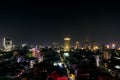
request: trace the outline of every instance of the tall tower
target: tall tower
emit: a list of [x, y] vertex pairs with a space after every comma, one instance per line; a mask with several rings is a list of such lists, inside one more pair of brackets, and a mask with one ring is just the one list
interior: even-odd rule
[[64, 51], [70, 51], [70, 41], [71, 39], [67, 37], [65, 38], [64, 39]]
[[92, 50], [96, 50], [97, 45], [96, 41], [91, 41], [91, 48]]
[[85, 44], [84, 47], [85, 49], [89, 49], [89, 41], [87, 40], [85, 40]]
[[75, 49], [79, 49], [80, 48], [80, 44], [77, 40], [75, 44]]
[[110, 55], [109, 56], [109, 51], [108, 50], [104, 50], [103, 55], [104, 60], [108, 60]]
[[4, 38], [3, 41], [3, 48], [5, 49], [2, 49], [6, 52], [13, 50], [12, 49], [12, 41], [13, 40], [9, 39]]

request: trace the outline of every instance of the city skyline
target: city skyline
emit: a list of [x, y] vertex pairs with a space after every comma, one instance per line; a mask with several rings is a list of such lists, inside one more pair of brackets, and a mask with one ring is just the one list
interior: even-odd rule
[[51, 2], [49, 3], [43, 2], [39, 3], [35, 2], [31, 3], [32, 2], [26, 3], [21, 1], [21, 3], [17, 2], [16, 3], [12, 3], [6, 2], [0, 3], [1, 8], [0, 19], [0, 37], [1, 41], [4, 37], [12, 39], [17, 44], [25, 43], [32, 44], [48, 44], [48, 45], [56, 41], [63, 43], [63, 38], [69, 36], [71, 39], [71, 41], [77, 41], [84, 42], [87, 36], [90, 40], [95, 40], [99, 43], [114, 43], [112, 42], [118, 43], [120, 42], [120, 38], [119, 33], [120, 35], [119, 26], [120, 26], [119, 22], [120, 15], [119, 17], [120, 10], [119, 12], [120, 5], [116, 3], [111, 1], [112, 2], [102, 2], [104, 1], [96, 2], [84, 2], [76, 3], [72, 2], [66, 3], [55, 3], [55, 4]]

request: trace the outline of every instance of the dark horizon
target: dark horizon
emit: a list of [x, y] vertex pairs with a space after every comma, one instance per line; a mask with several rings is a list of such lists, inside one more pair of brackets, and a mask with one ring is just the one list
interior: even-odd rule
[[61, 3], [55, 3], [55, 4], [51, 2], [28, 2], [26, 3], [21, 1], [19, 4], [19, 2], [13, 3], [5, 2], [1, 3], [0, 7], [1, 11], [0, 16], [0, 39], [1, 41], [3, 37], [9, 38], [13, 40], [15, 44], [27, 43], [30, 44], [40, 44], [45, 45], [43, 44], [49, 45], [56, 41], [60, 42], [61, 43], [63, 42], [63, 38], [67, 36], [71, 36], [72, 42], [79, 41], [83, 43], [87, 36], [88, 37], [90, 41], [95, 40], [99, 43], [114, 43], [112, 42], [119, 43], [120, 41], [120, 35], [119, 37], [120, 31], [120, 22], [120, 14], [120, 10], [119, 12], [120, 7], [118, 3], [116, 2], [105, 2], [101, 1], [93, 2], [87, 2], [89, 1], [77, 3], [73, 2], [65, 3], [67, 2]]

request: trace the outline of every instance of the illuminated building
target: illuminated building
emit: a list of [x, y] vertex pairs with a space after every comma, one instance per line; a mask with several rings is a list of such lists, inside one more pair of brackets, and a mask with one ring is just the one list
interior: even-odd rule
[[104, 50], [103, 53], [103, 60], [104, 60], [103, 64], [106, 70], [107, 68], [108, 70], [108, 65], [109, 67], [108, 62], [111, 57], [111, 55], [109, 51], [110, 50]]
[[75, 49], [79, 49], [80, 47], [80, 45], [78, 41], [77, 42], [76, 40]]
[[13, 50], [12, 49], [12, 40], [8, 39], [5, 39], [4, 37], [3, 42], [3, 48], [5, 49], [2, 49], [6, 52]]
[[20, 57], [17, 58], [17, 63], [21, 62], [22, 60], [22, 58]]
[[38, 49], [34, 48], [31, 49], [32, 53], [32, 57], [37, 58], [39, 57], [40, 51]]
[[91, 41], [91, 49], [93, 50], [97, 50], [98, 48], [97, 43], [96, 45], [96, 41]]
[[30, 58], [31, 56], [38, 59], [38, 62], [42, 62], [43, 60], [43, 56], [41, 56], [41, 54], [39, 50], [35, 48], [33, 48], [29, 51], [33, 51], [31, 52], [33, 53], [28, 55]]
[[116, 54], [118, 55], [114, 55], [112, 62], [112, 68], [113, 66], [116, 70], [120, 70], [120, 63], [119, 65], [120, 59], [120, 54], [119, 56], [120, 53], [116, 51], [115, 50], [115, 54]]
[[35, 62], [36, 61], [32, 60], [31, 59], [29, 67], [32, 68], [33, 68], [33, 67], [35, 63]]
[[116, 46], [113, 42], [112, 47], [113, 50], [114, 48], [115, 50]]
[[101, 56], [97, 55], [95, 56], [96, 62], [97, 67], [99, 67], [100, 57]]
[[70, 40], [72, 39], [68, 38], [64, 38], [64, 51], [70, 51]]
[[22, 44], [22, 48], [23, 48], [28, 45], [26, 44]]
[[85, 44], [84, 47], [85, 49], [89, 49], [89, 41], [87, 40], [85, 40]]
[[109, 56], [109, 54], [108, 50], [105, 50], [103, 53], [103, 58], [106, 60], [108, 60]]
[[110, 45], [106, 44], [108, 45], [105, 45], [105, 49], [110, 49]]

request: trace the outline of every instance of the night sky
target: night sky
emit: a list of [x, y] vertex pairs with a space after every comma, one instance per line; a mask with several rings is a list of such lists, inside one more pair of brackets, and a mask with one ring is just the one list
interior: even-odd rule
[[61, 43], [63, 42], [63, 38], [67, 36], [71, 37], [72, 41], [73, 42], [78, 41], [82, 42], [87, 38], [89, 38], [89, 40], [95, 40], [100, 43], [109, 43], [114, 42], [119, 43], [120, 41], [120, 8], [119, 3], [115, 2], [102, 2], [104, 1], [96, 2], [87, 2], [89, 1], [83, 2], [67, 2], [69, 3], [63, 2], [55, 2], [57, 3], [51, 2], [34, 2], [30, 1], [22, 2], [17, 2], [13, 1], [15, 2], [1, 2], [0, 5], [0, 41], [2, 41], [2, 38], [5, 37], [12, 39], [14, 42], [14, 44], [18, 44], [25, 43], [32, 44], [37, 45], [35, 44], [45, 45], [49, 45], [56, 41], [60, 42]]

